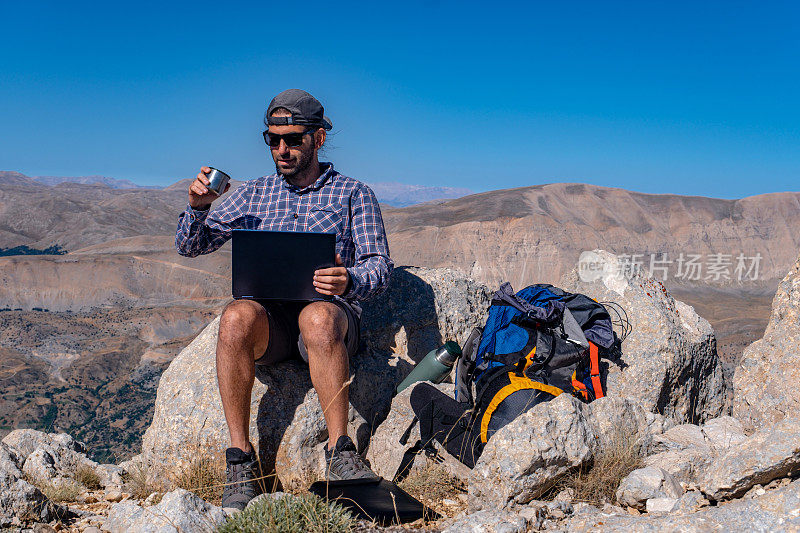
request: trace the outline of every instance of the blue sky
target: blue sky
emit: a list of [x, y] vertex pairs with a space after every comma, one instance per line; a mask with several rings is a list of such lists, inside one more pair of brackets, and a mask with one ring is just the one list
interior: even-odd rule
[[404, 2], [391, 4], [334, 2], [170, 3], [0, 1], [0, 170], [15, 170], [30, 175], [103, 175], [161, 186], [196, 174], [200, 165], [209, 163], [242, 180], [275, 171], [260, 134], [267, 101], [284, 88], [302, 87], [321, 99], [335, 125], [328, 156], [340, 171], [368, 182], [386, 181], [488, 190], [562, 181], [583, 182], [647, 192], [691, 194], [731, 198], [798, 188], [800, 173], [800, 5], [793, 2]]

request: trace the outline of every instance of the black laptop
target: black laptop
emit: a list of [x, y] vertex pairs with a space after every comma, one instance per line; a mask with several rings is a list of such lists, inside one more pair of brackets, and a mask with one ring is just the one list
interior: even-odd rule
[[317, 269], [335, 266], [335, 245], [336, 235], [332, 233], [290, 232], [255, 230], [232, 230], [232, 294], [234, 298], [274, 300], [307, 301], [329, 299], [314, 289], [312, 276]]

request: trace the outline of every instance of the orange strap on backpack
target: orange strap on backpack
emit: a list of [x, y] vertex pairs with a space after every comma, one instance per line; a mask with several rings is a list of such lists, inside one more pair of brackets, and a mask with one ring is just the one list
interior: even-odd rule
[[600, 398], [604, 397], [600, 376], [599, 359], [599, 351], [598, 346], [591, 342], [589, 342], [590, 360], [590, 375], [593, 388], [594, 388], [595, 398]]

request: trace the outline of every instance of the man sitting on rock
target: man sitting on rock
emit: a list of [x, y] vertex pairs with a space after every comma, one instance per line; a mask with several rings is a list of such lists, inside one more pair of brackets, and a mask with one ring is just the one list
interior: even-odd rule
[[320, 401], [330, 437], [325, 450], [328, 480], [375, 477], [358, 453], [347, 433], [349, 358], [358, 350], [361, 307], [356, 302], [376, 294], [386, 286], [393, 268], [379, 206], [371, 188], [334, 170], [332, 163], [320, 163], [318, 155], [332, 126], [319, 101], [305, 91], [293, 88], [277, 95], [267, 107], [264, 136], [278, 173], [246, 182], [209, 213], [216, 194], [208, 189], [210, 168], [204, 166], [189, 188], [189, 207], [180, 216], [175, 242], [179, 254], [192, 257], [216, 250], [231, 237], [232, 229], [336, 232], [336, 267], [317, 270], [312, 283], [319, 294], [333, 297], [328, 301], [271, 303], [237, 299], [226, 306], [220, 319], [216, 358], [218, 385], [232, 446], [226, 450], [227, 477], [222, 506], [242, 508], [258, 493], [259, 465], [249, 437], [250, 403], [256, 365], [272, 365], [298, 354], [308, 363], [311, 379]]

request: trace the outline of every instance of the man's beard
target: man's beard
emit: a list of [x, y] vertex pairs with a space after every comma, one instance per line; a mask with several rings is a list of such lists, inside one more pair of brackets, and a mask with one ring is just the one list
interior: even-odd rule
[[306, 152], [301, 152], [296, 165], [292, 170], [282, 171], [278, 165], [278, 161], [275, 161], [276, 171], [289, 181], [291, 184], [297, 176], [302, 176], [311, 165], [313, 158], [313, 151]]

